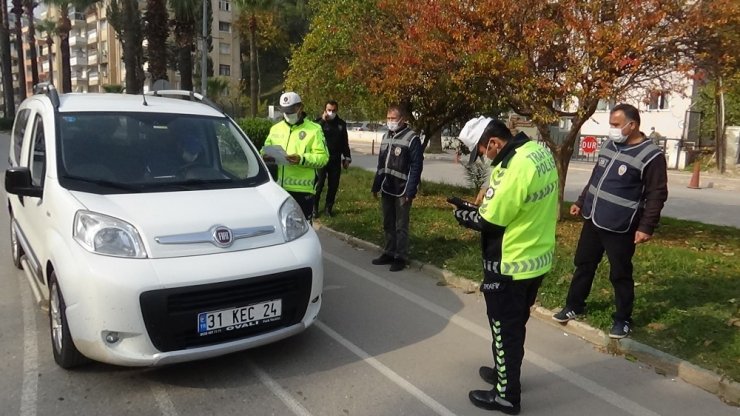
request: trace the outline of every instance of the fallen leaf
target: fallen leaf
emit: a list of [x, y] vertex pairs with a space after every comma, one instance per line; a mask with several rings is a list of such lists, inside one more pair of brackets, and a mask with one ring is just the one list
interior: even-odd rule
[[707, 347], [713, 343], [713, 340], [707, 340], [702, 344], [706, 347]]
[[727, 325], [729, 326], [733, 326], [740, 327], [740, 318], [731, 318], [727, 321]]
[[662, 323], [658, 323], [654, 322], [647, 325], [647, 327], [655, 331], [661, 331], [665, 329], [666, 329], [667, 326], [666, 325]]

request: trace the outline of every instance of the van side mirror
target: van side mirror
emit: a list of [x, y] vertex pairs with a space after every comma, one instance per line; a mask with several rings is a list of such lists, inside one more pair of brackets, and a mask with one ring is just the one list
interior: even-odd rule
[[43, 194], [43, 187], [35, 186], [32, 183], [30, 170], [26, 167], [13, 167], [6, 170], [5, 179], [5, 189], [7, 193], [22, 196], [36, 197], [41, 198]]

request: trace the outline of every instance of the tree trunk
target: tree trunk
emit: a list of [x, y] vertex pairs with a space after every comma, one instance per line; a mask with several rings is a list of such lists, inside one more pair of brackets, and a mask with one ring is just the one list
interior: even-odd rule
[[185, 46], [181, 46], [178, 50], [178, 67], [180, 71], [181, 81], [181, 89], [189, 91], [193, 91], [193, 69], [191, 49], [190, 44]]
[[53, 41], [51, 37], [47, 36], [46, 42], [47, 48], [47, 57], [49, 68], [48, 82], [51, 84], [55, 83], [54, 82], [53, 71], [53, 56], [52, 49]]
[[123, 45], [124, 51], [124, 62], [126, 70], [126, 94], [140, 94], [142, 91], [143, 79], [143, 67], [142, 58], [143, 54], [142, 43], [142, 34], [141, 19], [137, 0], [126, 0], [123, 2], [124, 24], [125, 28], [124, 33], [125, 41]]
[[61, 67], [61, 76], [62, 92], [67, 93], [72, 92], [71, 77], [69, 34], [71, 27], [71, 22], [68, 16], [68, 6], [65, 4], [61, 6], [61, 16], [60, 23], [58, 27], [58, 34], [60, 38]]
[[442, 140], [442, 126], [429, 132], [426, 138], [428, 140], [426, 152], [430, 153], [443, 153]]
[[717, 77], [715, 89], [715, 129], [716, 161], [717, 167], [720, 173], [724, 174], [726, 170], [725, 158], [726, 150], [725, 125], [724, 85], [722, 76], [721, 75]]
[[257, 73], [256, 54], [257, 56], [256, 33], [256, 19], [253, 12], [250, 17], [249, 26], [249, 37], [250, 59], [250, 93], [251, 103], [250, 114], [252, 118], [256, 117], [258, 108], [258, 96]]
[[4, 100], [5, 106], [4, 117], [13, 119], [15, 116], [15, 109], [14, 94], [12, 78], [12, 68], [10, 47], [8, 10], [6, 0], [0, 0], [0, 17], [2, 17], [0, 24], [0, 67], [2, 73]]
[[11, 11], [16, 17], [15, 27], [16, 37], [16, 44], [18, 63], [18, 75], [19, 95], [21, 100], [25, 99], [27, 95], [25, 69], [25, 63], [23, 46], [22, 25], [22, 20], [23, 10], [21, 0], [13, 0], [13, 8]]
[[35, 35], [35, 28], [33, 11], [37, 4], [32, 0], [26, 0], [25, 2], [26, 14], [29, 21], [28, 40], [30, 52], [29, 56], [31, 63], [31, 68], [32, 84], [35, 85], [39, 83], [38, 60], [37, 45]]

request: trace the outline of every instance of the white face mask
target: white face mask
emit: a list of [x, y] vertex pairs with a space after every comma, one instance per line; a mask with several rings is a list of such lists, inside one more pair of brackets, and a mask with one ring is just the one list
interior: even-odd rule
[[332, 111], [328, 111], [326, 112], [327, 118], [328, 120], [332, 120], [336, 117], [336, 113]]
[[290, 125], [296, 124], [299, 118], [299, 114], [297, 113], [293, 113], [295, 114], [284, 114], [284, 118], [288, 124], [292, 124]]
[[622, 134], [622, 129], [620, 128], [610, 128], [608, 133], [609, 139], [616, 143], [622, 143], [626, 141], [628, 137], [628, 136]]
[[387, 124], [388, 129], [391, 131], [396, 131], [399, 127], [400, 123], [397, 121], [388, 121]]

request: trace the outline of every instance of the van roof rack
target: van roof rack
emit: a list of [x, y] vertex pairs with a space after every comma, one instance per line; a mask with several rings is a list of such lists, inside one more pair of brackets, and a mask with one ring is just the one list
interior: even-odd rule
[[59, 109], [60, 103], [59, 95], [57, 90], [54, 85], [50, 82], [43, 82], [37, 84], [33, 86], [33, 91], [34, 95], [39, 94], [44, 94], [49, 98], [52, 103], [54, 107], [55, 111]]
[[182, 90], [157, 90], [149, 92], [145, 94], [159, 97], [168, 96], [187, 97], [190, 101], [199, 102], [208, 105], [213, 108], [220, 112], [224, 112], [221, 108], [212, 101], [203, 95], [192, 91]]

